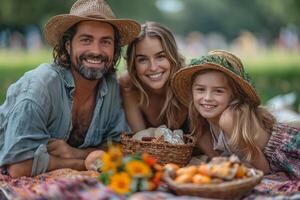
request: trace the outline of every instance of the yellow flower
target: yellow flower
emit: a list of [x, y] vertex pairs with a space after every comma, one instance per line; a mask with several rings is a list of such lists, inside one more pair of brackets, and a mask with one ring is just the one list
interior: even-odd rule
[[120, 147], [118, 146], [111, 146], [106, 154], [105, 152], [102, 158], [103, 165], [101, 169], [101, 171], [106, 172], [110, 170], [114, 170], [113, 171], [119, 166], [122, 164], [122, 152]]
[[136, 176], [147, 177], [151, 176], [151, 170], [149, 166], [143, 162], [138, 160], [134, 160], [129, 162], [128, 162], [125, 167], [126, 171], [132, 176], [134, 177]]
[[127, 173], [123, 172], [119, 173], [117, 173], [111, 176], [110, 178], [110, 182], [109, 187], [115, 192], [121, 194], [126, 194], [130, 192], [131, 181], [132, 181], [130, 177]]

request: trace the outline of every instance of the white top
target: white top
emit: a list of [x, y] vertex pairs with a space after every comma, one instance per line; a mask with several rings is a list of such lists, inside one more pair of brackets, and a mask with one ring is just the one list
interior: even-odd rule
[[230, 150], [230, 148], [228, 144], [228, 138], [227, 140], [226, 136], [222, 130], [219, 133], [215, 132], [215, 131], [212, 124], [209, 123], [210, 127], [210, 131], [212, 135], [213, 143], [213, 149], [219, 153], [220, 153], [221, 156], [229, 156], [234, 153]]

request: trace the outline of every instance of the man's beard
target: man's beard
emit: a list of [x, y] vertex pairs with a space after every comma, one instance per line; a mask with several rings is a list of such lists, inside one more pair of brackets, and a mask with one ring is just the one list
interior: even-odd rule
[[[91, 54], [83, 54], [78, 57], [80, 58], [76, 58], [77, 62], [77, 64], [73, 63], [71, 64], [73, 65], [75, 70], [84, 78], [88, 80], [98, 80], [105, 76], [108, 73], [111, 66], [111, 62], [110, 64], [109, 59], [107, 56], [100, 55], [96, 56]], [[103, 67], [99, 68], [93, 68], [84, 66], [83, 61], [85, 59], [92, 59], [101, 60], [102, 63], [104, 63]]]

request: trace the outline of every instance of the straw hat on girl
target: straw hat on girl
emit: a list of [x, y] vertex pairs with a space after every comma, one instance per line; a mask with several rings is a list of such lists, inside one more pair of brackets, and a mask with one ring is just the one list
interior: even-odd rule
[[216, 50], [209, 52], [207, 56], [202, 56], [201, 58], [192, 60], [190, 65], [181, 69], [175, 73], [171, 81], [171, 85], [177, 97], [187, 108], [192, 100], [191, 93], [191, 86], [194, 75], [201, 71], [208, 69], [214, 69], [220, 71], [224, 73], [230, 77], [239, 85], [243, 92], [245, 96], [245, 101], [247, 101], [251, 104], [256, 105], [260, 105], [260, 99], [256, 92], [256, 91], [250, 77], [244, 70], [243, 64], [240, 59], [231, 53], [223, 50]]
[[65, 31], [75, 24], [82, 21], [95, 21], [106, 22], [112, 25], [118, 29], [120, 36], [121, 47], [131, 42], [139, 33], [141, 29], [140, 24], [133, 20], [127, 19], [117, 19], [110, 7], [104, 0], [78, 0], [72, 6], [69, 14], [65, 14], [57, 15], [51, 18], [46, 24], [44, 30], [44, 35], [48, 43], [53, 47], [55, 47]]

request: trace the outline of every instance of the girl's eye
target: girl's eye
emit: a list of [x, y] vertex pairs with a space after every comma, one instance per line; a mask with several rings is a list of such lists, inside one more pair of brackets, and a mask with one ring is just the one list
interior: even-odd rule
[[215, 91], [219, 94], [223, 94], [225, 92], [222, 90], [217, 90]]
[[199, 87], [195, 88], [194, 90], [198, 92], [202, 92], [205, 91], [205, 88]]

